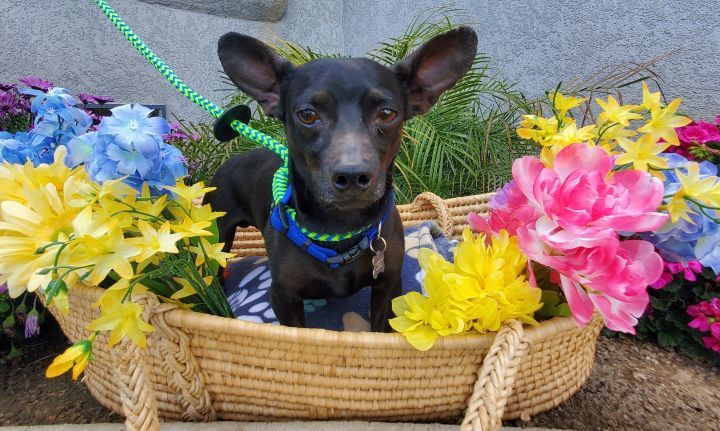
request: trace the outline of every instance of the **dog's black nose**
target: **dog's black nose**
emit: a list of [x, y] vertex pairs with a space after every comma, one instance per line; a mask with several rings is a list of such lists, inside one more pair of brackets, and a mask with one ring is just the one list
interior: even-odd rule
[[360, 190], [364, 190], [370, 187], [374, 179], [374, 177], [372, 173], [366, 171], [360, 167], [344, 167], [333, 172], [332, 179], [333, 186], [340, 191], [347, 191], [355, 189]]

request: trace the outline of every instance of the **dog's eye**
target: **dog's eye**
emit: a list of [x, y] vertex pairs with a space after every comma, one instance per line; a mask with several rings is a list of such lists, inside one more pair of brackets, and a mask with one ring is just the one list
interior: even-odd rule
[[319, 116], [314, 110], [308, 109], [304, 109], [297, 112], [297, 116], [300, 122], [304, 124], [309, 125], [313, 124], [319, 120]]
[[378, 120], [383, 123], [387, 123], [393, 121], [397, 116], [397, 112], [387, 108], [383, 108], [385, 109], [380, 110], [377, 117]]

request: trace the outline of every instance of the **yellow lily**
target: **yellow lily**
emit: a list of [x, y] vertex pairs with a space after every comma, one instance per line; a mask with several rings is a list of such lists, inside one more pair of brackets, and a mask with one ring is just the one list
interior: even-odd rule
[[[650, 134], [646, 134], [635, 142], [625, 138], [619, 138], [618, 143], [625, 152], [618, 157], [615, 162], [616, 165], [624, 165], [629, 163], [633, 164], [634, 169], [649, 172], [649, 167], [660, 168], [667, 168], [667, 160], [658, 155], [666, 150], [670, 145], [668, 142], [658, 142]], [[661, 171], [654, 170], [652, 173], [661, 174]]]
[[651, 119], [643, 126], [638, 129], [639, 132], [651, 134], [656, 141], [662, 138], [666, 141], [675, 146], [679, 145], [679, 140], [675, 128], [684, 126], [690, 123], [692, 119], [675, 114], [682, 100], [679, 98], [672, 101], [669, 105], [664, 108], [655, 109], [651, 111]]
[[137, 224], [142, 234], [142, 237], [134, 238], [132, 242], [140, 247], [142, 251], [136, 258], [139, 263], [159, 253], [179, 253], [176, 244], [180, 239], [185, 237], [186, 233], [180, 233], [170, 234], [170, 223], [166, 220], [157, 231], [148, 223], [141, 219]]
[[139, 304], [128, 302], [124, 303], [117, 301], [113, 303], [110, 303], [108, 308], [103, 310], [101, 316], [90, 323], [87, 328], [92, 331], [110, 331], [110, 335], [108, 339], [108, 345], [111, 347], [118, 343], [123, 337], [128, 336], [138, 347], [145, 348], [147, 343], [145, 333], [149, 333], [154, 331], [153, 327], [142, 319], [141, 315], [143, 310]]
[[223, 267], [227, 267], [227, 259], [231, 258], [235, 255], [232, 253], [226, 253], [222, 251], [225, 243], [219, 243], [211, 244], [204, 238], [200, 238], [200, 246], [190, 246], [190, 251], [196, 254], [195, 266], [201, 266], [205, 261], [205, 254], [210, 259], [216, 261]]
[[95, 334], [93, 334], [89, 340], [83, 340], [66, 349], [64, 353], [56, 357], [47, 369], [45, 374], [49, 379], [63, 374], [72, 368], [73, 369], [72, 376], [73, 380], [76, 380], [86, 367], [90, 358], [92, 351], [92, 344]]
[[603, 111], [599, 116], [599, 121], [607, 121], [620, 124], [626, 127], [629, 125], [629, 121], [643, 118], [643, 116], [632, 111], [638, 107], [635, 105], [619, 105], [615, 98], [611, 96], [608, 96], [608, 100], [604, 101], [598, 98], [596, 100], [603, 110]]
[[659, 92], [651, 93], [648, 86], [646, 82], [643, 81], [642, 86], [642, 102], [641, 107], [649, 111], [657, 110], [661, 108], [661, 93]]

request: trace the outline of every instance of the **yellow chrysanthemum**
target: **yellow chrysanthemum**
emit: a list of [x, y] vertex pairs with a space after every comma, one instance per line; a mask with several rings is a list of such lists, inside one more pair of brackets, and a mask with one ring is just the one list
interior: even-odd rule
[[428, 350], [433, 346], [438, 337], [475, 331], [480, 332], [497, 331], [505, 320], [518, 319], [529, 324], [536, 324], [532, 314], [541, 307], [541, 290], [530, 286], [523, 276], [527, 259], [518, 247], [517, 239], [502, 231], [488, 243], [484, 234], [476, 237], [467, 228], [463, 233], [463, 241], [456, 247], [454, 264], [447, 262], [438, 254], [428, 249], [420, 249], [418, 258], [425, 275], [423, 282], [427, 297], [413, 291], [392, 301], [393, 310], [397, 317], [390, 320], [391, 326], [405, 337], [418, 350]]

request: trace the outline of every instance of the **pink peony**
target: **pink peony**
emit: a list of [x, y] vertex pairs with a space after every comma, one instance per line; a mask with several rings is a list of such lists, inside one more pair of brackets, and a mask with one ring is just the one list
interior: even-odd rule
[[474, 214], [469, 217], [470, 225], [477, 230], [496, 232], [503, 228], [518, 235], [520, 247], [531, 259], [556, 271], [576, 322], [583, 324], [589, 321], [596, 307], [604, 317], [606, 324], [611, 329], [634, 333], [634, 326], [648, 304], [647, 286], [655, 282], [662, 274], [663, 262], [650, 243], [645, 241], [619, 241], [618, 231], [629, 233], [651, 231], [663, 225], [669, 216], [656, 212], [662, 201], [663, 184], [645, 172], [630, 170], [612, 173], [613, 159], [604, 149], [583, 144], [573, 144], [560, 151], [555, 159], [553, 168], [546, 168], [536, 157], [526, 157], [516, 160], [512, 169], [515, 186], [505, 191], [508, 197], [507, 206], [491, 212], [487, 221]]
[[659, 278], [663, 268], [661, 257], [654, 250], [654, 246], [646, 241], [635, 240], [623, 241], [609, 241], [605, 244], [588, 248], [580, 247], [566, 251], [563, 255], [553, 254], [553, 249], [547, 246], [537, 233], [531, 230], [521, 230], [518, 234], [520, 246], [530, 259], [549, 267], [558, 273], [561, 287], [566, 296], [574, 318], [580, 326], [589, 322], [596, 307], [603, 316], [607, 327], [613, 330], [634, 333], [638, 318], [644, 313], [649, 302], [647, 286]]

